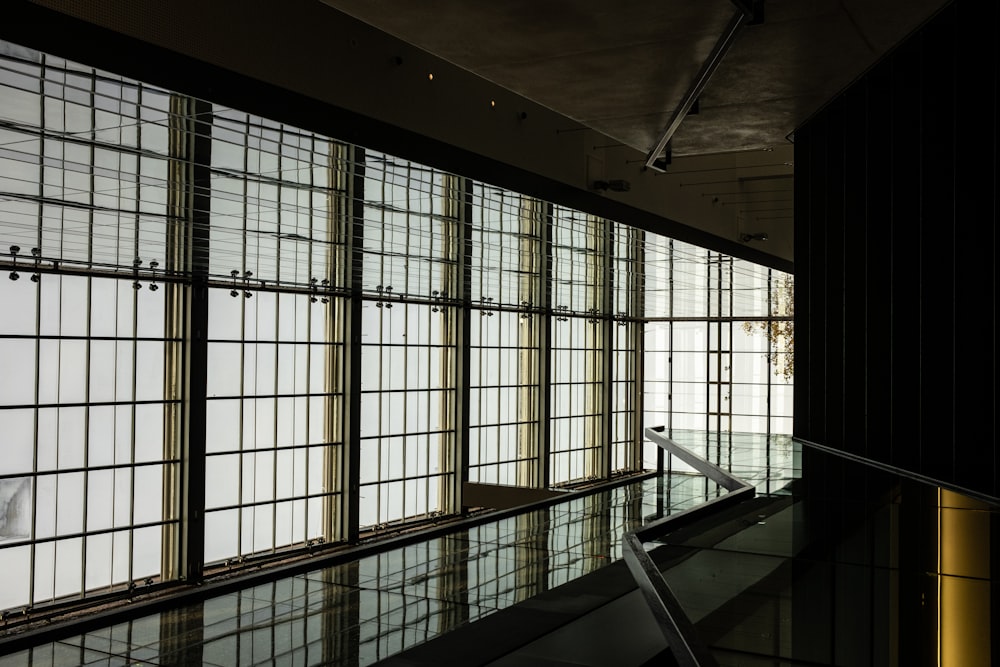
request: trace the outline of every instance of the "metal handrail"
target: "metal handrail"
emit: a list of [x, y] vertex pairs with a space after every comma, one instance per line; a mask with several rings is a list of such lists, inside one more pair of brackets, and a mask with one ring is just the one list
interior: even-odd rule
[[995, 507], [1000, 507], [1000, 497], [995, 496], [951, 482], [939, 479], [858, 454], [818, 443], [798, 437], [793, 437], [792, 442], [801, 446], [810, 448], [852, 462], [932, 486], [944, 488]]
[[655, 538], [660, 538], [683, 523], [688, 523], [703, 516], [754, 497], [756, 488], [665, 436], [665, 426], [645, 428], [645, 436], [664, 450], [679, 458], [726, 489], [728, 493], [697, 506], [652, 522], [624, 535], [622, 541], [624, 559], [653, 614], [678, 664], [682, 667], [711, 667], [719, 665], [711, 653], [700, 640], [693, 625], [647, 551], [644, 544]]

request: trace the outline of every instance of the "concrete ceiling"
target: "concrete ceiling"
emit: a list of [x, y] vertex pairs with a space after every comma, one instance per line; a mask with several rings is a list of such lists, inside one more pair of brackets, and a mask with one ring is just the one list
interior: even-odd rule
[[[618, 0], [505, 0], [501, 2], [471, 2], [460, 0], [321, 0], [328, 5], [644, 153], [652, 148], [708, 55], [735, 13], [731, 0]], [[765, 0], [763, 24], [745, 26], [701, 95], [697, 115], [688, 115], [671, 141], [674, 156], [699, 155], [781, 147], [794, 128], [939, 8], [943, 0]]]
[[[212, 0], [137, 0], [82, 3], [77, 0], [23, 0], [9, 5], [0, 29], [16, 42], [30, 35], [44, 48], [69, 49], [88, 40], [55, 36], [27, 8], [39, 6], [302, 97], [338, 113], [319, 112], [312, 103], [289, 105], [257, 99], [252, 88], [229, 90], [237, 108], [246, 94], [250, 108], [270, 107], [281, 120], [415, 160], [426, 154], [436, 168], [458, 171], [474, 164], [472, 177], [610, 217], [644, 229], [788, 271], [794, 262], [793, 143], [788, 139], [793, 130], [941, 7], [946, 0], [764, 0], [763, 22], [742, 27], [699, 98], [698, 113], [684, 116], [671, 144], [672, 160], [665, 171], [645, 168], [647, 154], [657, 142], [703, 64], [737, 12], [732, 0], [507, 0], [492, 3], [472, 0]], [[181, 87], [203, 83], [194, 94], [215, 95], [213, 75], [157, 65], [156, 59], [136, 58], [128, 67], [176, 80]], [[108, 52], [110, 67], [121, 63], [121, 53]], [[622, 182], [623, 188], [602, 188], [608, 182]]]
[[595, 132], [586, 149], [586, 184], [605, 178], [624, 178], [631, 182], [631, 193], [607, 193], [623, 202], [654, 202], [648, 209], [727, 240], [749, 244], [745, 257], [758, 253], [794, 262], [793, 130], [944, 5], [946, 0], [764, 0], [763, 22], [743, 25], [698, 98], [697, 113], [686, 114], [670, 143], [672, 159], [664, 172], [642, 168], [714, 48], [738, 12], [732, 0], [504, 0], [498, 3], [451, 0], [317, 0], [338, 11]]

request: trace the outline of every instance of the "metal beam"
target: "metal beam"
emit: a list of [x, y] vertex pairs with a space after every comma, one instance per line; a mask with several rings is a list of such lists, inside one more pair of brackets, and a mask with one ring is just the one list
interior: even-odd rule
[[653, 168], [659, 171], [666, 171], [654, 165], [657, 161], [684, 119], [731, 47], [739, 31], [743, 26], [747, 16], [743, 9], [737, 9], [721, 36], [692, 82], [679, 105], [675, 110], [667, 126], [646, 156], [645, 168]]
[[347, 247], [345, 272], [351, 296], [348, 300], [344, 336], [346, 361], [343, 382], [344, 393], [343, 446], [343, 475], [341, 479], [341, 521], [340, 538], [352, 544], [358, 542], [360, 519], [360, 449], [362, 334], [362, 263], [364, 248], [364, 202], [365, 150], [354, 146], [350, 170], [346, 175], [350, 184], [350, 192], [348, 202], [350, 217], [346, 219]]

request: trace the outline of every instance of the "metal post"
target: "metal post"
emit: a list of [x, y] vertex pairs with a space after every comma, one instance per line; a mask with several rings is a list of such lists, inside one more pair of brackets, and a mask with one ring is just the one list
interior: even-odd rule
[[551, 390], [552, 302], [552, 232], [554, 209], [552, 203], [545, 203], [545, 213], [539, 224], [540, 240], [539, 303], [540, 309], [539, 316], [538, 377], [539, 407], [538, 487], [546, 487], [550, 485], [550, 476], [551, 426], [550, 422], [551, 406]]
[[[362, 333], [362, 276], [364, 237], [364, 201], [365, 157], [364, 149], [357, 147], [345, 147], [349, 157], [344, 173], [347, 190], [343, 222], [346, 245], [344, 275], [350, 294], [343, 320], [344, 364], [342, 380], [344, 388], [342, 446], [342, 474], [339, 481], [341, 492], [340, 517], [340, 537], [350, 543], [358, 542], [360, 529], [360, 448]], [[337, 472], [332, 468], [327, 471], [332, 477]]]
[[630, 315], [634, 315], [637, 319], [632, 326], [631, 348], [634, 361], [635, 374], [633, 387], [634, 397], [633, 405], [636, 417], [632, 425], [632, 441], [633, 439], [631, 470], [642, 470], [644, 397], [645, 392], [644, 381], [645, 306], [644, 302], [645, 284], [645, 231], [637, 228], [633, 228], [630, 249], [632, 256], [632, 283], [630, 287], [633, 293], [632, 299], [633, 311]]
[[599, 327], [601, 339], [600, 380], [600, 404], [601, 464], [596, 474], [603, 479], [610, 479], [613, 466], [614, 418], [614, 333], [615, 321], [613, 316], [614, 304], [613, 296], [614, 292], [614, 252], [612, 228], [613, 221], [595, 218], [594, 223], [597, 227], [595, 231], [601, 246], [598, 254], [600, 281], [598, 291], [600, 313], [594, 326]]
[[448, 317], [453, 318], [453, 345], [452, 354], [456, 355], [453, 381], [455, 409], [452, 413], [454, 421], [450, 426], [454, 429], [455, 439], [452, 463], [454, 473], [451, 491], [452, 505], [446, 509], [456, 513], [464, 511], [463, 487], [469, 478], [470, 418], [470, 365], [471, 361], [470, 338], [471, 331], [472, 255], [471, 222], [473, 218], [472, 203], [472, 180], [445, 175], [444, 211], [447, 223], [452, 229], [450, 241], [456, 253], [452, 279], [454, 288], [447, 292], [460, 300], [461, 306], [444, 310]]
[[179, 536], [168, 526], [164, 527], [162, 567], [162, 578], [182, 578], [195, 583], [203, 577], [205, 534], [205, 472], [207, 400], [209, 231], [211, 203], [211, 104], [175, 94], [170, 100], [168, 232], [165, 271], [191, 275], [190, 283], [166, 282], [166, 333], [181, 342], [168, 342], [165, 347], [165, 397], [176, 398], [183, 402], [165, 407], [164, 457], [182, 459], [181, 467], [164, 466], [164, 512], [179, 512], [181, 522]]

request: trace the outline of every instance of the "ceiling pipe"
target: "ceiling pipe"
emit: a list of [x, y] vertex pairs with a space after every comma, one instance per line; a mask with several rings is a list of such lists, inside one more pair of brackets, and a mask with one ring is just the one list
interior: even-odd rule
[[736, 37], [743, 25], [761, 23], [763, 15], [763, 0], [754, 0], [750, 2], [733, 0], [737, 9], [722, 35], [703, 64], [681, 102], [674, 112], [668, 124], [656, 143], [646, 156], [644, 168], [651, 168], [665, 173], [665, 165], [670, 161], [661, 157], [674, 134], [695, 103], [734, 42]]

